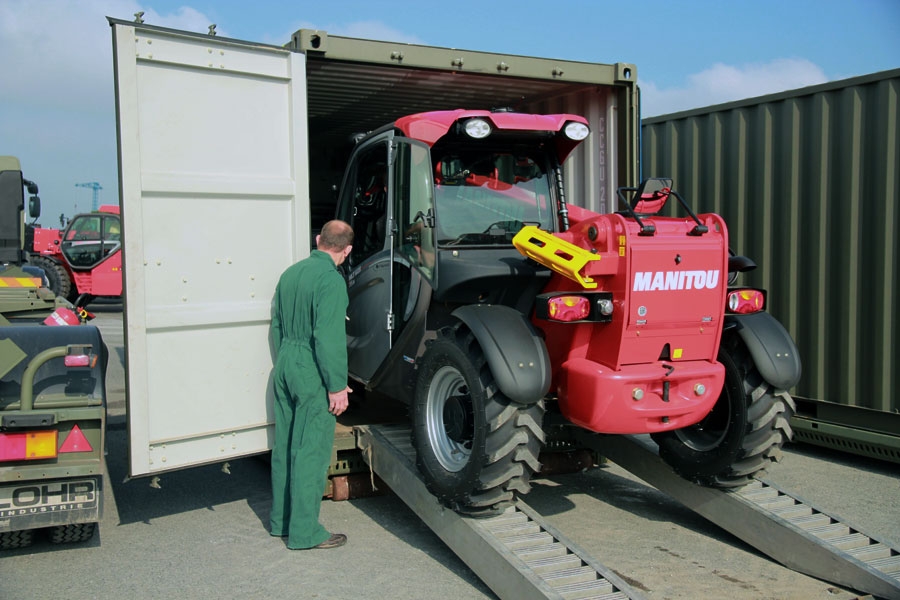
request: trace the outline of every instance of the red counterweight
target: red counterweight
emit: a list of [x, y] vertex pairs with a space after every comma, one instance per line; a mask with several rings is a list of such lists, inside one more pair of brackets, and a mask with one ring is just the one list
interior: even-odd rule
[[[707, 231], [698, 233], [695, 219], [646, 216], [639, 221], [622, 214], [599, 215], [570, 205], [570, 230], [555, 234], [525, 232], [519, 235], [519, 249], [556, 271], [536, 306], [533, 322], [544, 333], [553, 369], [553, 383], [563, 415], [575, 424], [600, 433], [650, 433], [686, 427], [702, 420], [718, 399], [724, 380], [724, 368], [716, 360], [721, 333], [727, 281], [728, 242], [726, 224], [717, 214], [702, 214], [697, 217]], [[585, 318], [574, 321], [559, 321], [539, 304], [560, 295], [587, 296], [593, 309]]]

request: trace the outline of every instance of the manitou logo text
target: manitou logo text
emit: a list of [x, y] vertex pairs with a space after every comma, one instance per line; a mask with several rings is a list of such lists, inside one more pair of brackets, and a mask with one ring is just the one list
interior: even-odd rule
[[719, 283], [720, 270], [691, 270], [690, 271], [638, 272], [635, 275], [633, 291], [657, 291], [703, 289], [715, 289]]

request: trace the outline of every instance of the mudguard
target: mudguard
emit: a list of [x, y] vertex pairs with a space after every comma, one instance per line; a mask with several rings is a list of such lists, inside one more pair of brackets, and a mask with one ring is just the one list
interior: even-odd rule
[[788, 390], [798, 383], [801, 375], [801, 363], [798, 350], [793, 340], [781, 323], [768, 313], [761, 312], [745, 315], [725, 315], [725, 329], [734, 327], [748, 349], [755, 364], [761, 375], [766, 381], [777, 389]]
[[551, 372], [549, 355], [543, 340], [523, 314], [509, 307], [497, 305], [468, 305], [457, 309], [451, 313], [470, 329], [480, 345], [499, 388], [511, 400], [520, 404], [532, 404], [543, 398], [551, 386]]

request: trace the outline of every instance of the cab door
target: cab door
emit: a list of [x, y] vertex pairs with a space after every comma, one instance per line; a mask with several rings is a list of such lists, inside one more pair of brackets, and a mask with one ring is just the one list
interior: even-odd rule
[[434, 276], [433, 202], [429, 151], [427, 145], [388, 132], [367, 142], [354, 153], [343, 183], [338, 216], [350, 224], [354, 231], [354, 243], [346, 271], [349, 300], [347, 328], [348, 362], [351, 376], [363, 382], [369, 382], [388, 357], [396, 340], [408, 322], [422, 285], [429, 285]]
[[390, 351], [391, 264], [392, 252], [389, 227], [390, 212], [389, 193], [390, 152], [392, 132], [372, 139], [359, 148], [353, 155], [343, 181], [338, 217], [350, 224], [354, 231], [353, 247], [344, 270], [348, 283], [347, 340], [349, 373], [356, 379], [366, 383]]

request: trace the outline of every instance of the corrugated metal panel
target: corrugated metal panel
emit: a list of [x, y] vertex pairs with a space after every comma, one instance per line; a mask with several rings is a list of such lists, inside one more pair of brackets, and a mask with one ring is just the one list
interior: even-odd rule
[[803, 376], [794, 393], [799, 397], [897, 413], [900, 320], [898, 316], [898, 194], [900, 190], [900, 132], [898, 128], [900, 69], [779, 94], [644, 120], [643, 125], [643, 175], [673, 176], [675, 188], [698, 210], [722, 213], [729, 225], [732, 249], [755, 260], [760, 267], [743, 281], [769, 289], [770, 311], [791, 331], [803, 356]]

